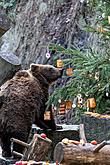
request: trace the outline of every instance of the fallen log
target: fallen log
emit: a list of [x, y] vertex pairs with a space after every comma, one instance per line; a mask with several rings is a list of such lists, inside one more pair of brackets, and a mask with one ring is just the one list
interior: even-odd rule
[[87, 142], [85, 135], [84, 129], [84, 125], [82, 124], [79, 125], [80, 138], [80, 142], [72, 140], [67, 139], [63, 139], [61, 143], [60, 141], [56, 146], [54, 150], [54, 161], [62, 164], [63, 165], [89, 165], [110, 165], [110, 141], [103, 141], [102, 143], [95, 145], [92, 144]]
[[85, 143], [85, 145], [84, 146], [80, 144], [77, 145], [73, 144], [64, 144], [61, 142], [58, 143], [55, 148], [54, 153], [54, 159], [55, 161], [60, 163], [64, 165], [73, 165], [71, 164], [78, 165], [86, 164], [93, 165], [110, 165], [110, 145], [105, 141], [97, 145], [93, 145], [90, 143]]

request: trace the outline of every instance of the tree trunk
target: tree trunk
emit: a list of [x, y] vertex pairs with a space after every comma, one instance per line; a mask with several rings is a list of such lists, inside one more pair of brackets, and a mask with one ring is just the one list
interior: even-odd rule
[[109, 165], [110, 163], [110, 158], [109, 154], [110, 150], [110, 145], [106, 145], [105, 141], [98, 145], [93, 145], [89, 143], [86, 143], [83, 147], [81, 144], [77, 145], [73, 144], [64, 144], [61, 142], [57, 144], [54, 151], [54, 160], [59, 162], [63, 164], [64, 165], [80, 165], [84, 164], [95, 165]]

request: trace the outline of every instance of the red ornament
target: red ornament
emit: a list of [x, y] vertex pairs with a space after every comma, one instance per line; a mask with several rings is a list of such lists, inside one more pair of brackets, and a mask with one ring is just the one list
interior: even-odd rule
[[46, 134], [42, 133], [41, 136], [42, 138], [46, 139]]
[[90, 142], [92, 143], [90, 144], [97, 145], [97, 141], [95, 140], [94, 140]]

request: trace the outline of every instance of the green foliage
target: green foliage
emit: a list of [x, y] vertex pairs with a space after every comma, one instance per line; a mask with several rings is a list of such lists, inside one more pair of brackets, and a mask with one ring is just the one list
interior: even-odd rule
[[[48, 103], [51, 104], [57, 105], [59, 99], [64, 100], [72, 99], [77, 96], [80, 92], [85, 100], [91, 97], [95, 97], [97, 102], [97, 112], [99, 112], [101, 113], [107, 110], [108, 109], [106, 109], [110, 104], [110, 102], [108, 102], [109, 99], [107, 98], [106, 93], [109, 93], [110, 87], [110, 55], [106, 54], [95, 54], [94, 52], [90, 52], [85, 54], [83, 53], [79, 53], [79, 50], [78, 53], [77, 54], [73, 53], [73, 57], [74, 58], [68, 59], [69, 63], [70, 63], [74, 66], [74, 70], [78, 71], [78, 75], [72, 77], [70, 82], [68, 82], [66, 86], [61, 88], [57, 88], [57, 90], [55, 90], [52, 96], [51, 95]], [[71, 52], [70, 51], [74, 52], [78, 52], [76, 50], [72, 50], [65, 49], [59, 46], [58, 47], [58, 52], [63, 51], [64, 55], [65, 53], [69, 54]]]
[[[96, 106], [96, 111], [100, 113], [104, 113], [108, 110], [110, 110], [110, 49], [109, 45], [110, 37], [110, 25], [108, 21], [108, 16], [110, 16], [110, 1], [106, 0], [107, 1], [99, 0], [89, 0], [88, 3], [89, 7], [93, 7], [92, 8], [96, 15], [94, 22], [96, 22], [90, 25], [85, 27], [85, 30], [91, 33], [97, 33], [97, 34], [100, 38], [99, 49], [102, 49], [101, 53], [95, 51], [92, 47], [89, 51], [83, 52], [80, 51], [75, 49], [66, 49], [60, 46], [52, 45], [50, 47], [51, 51], [52, 49], [56, 50], [57, 54], [61, 54], [70, 55], [69, 59], [67, 55], [67, 58], [63, 60], [65, 65], [64, 64], [64, 68], [67, 68], [70, 63], [73, 68], [74, 68], [74, 74], [65, 86], [57, 88], [54, 92], [50, 97], [48, 104], [52, 104], [52, 103], [57, 106], [58, 104], [58, 100], [61, 99], [62, 101], [70, 99], [73, 100], [78, 94], [82, 94], [85, 103], [88, 98], [93, 97], [96, 99], [97, 107]], [[84, 110], [86, 109], [85, 106], [81, 109]], [[77, 71], [77, 75], [75, 74]]]

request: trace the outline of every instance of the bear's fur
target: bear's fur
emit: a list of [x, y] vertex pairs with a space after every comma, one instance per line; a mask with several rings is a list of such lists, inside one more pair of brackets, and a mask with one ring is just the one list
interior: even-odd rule
[[[34, 123], [41, 128], [45, 129], [50, 128], [54, 130], [55, 130], [55, 123], [53, 117], [51, 121], [48, 126], [44, 120], [44, 114], [46, 107], [46, 103], [48, 99], [48, 89], [50, 84], [54, 81], [61, 77], [61, 71], [54, 67], [50, 65], [32, 64], [31, 65], [29, 70], [22, 70], [16, 73], [14, 77], [1, 86], [0, 91], [0, 98], [2, 98], [0, 102], [0, 134], [2, 150], [2, 155], [6, 157], [10, 157], [11, 155], [10, 139], [13, 137], [23, 141], [26, 142], [28, 138], [29, 133], [31, 129], [32, 123]], [[22, 148], [18, 145], [14, 145], [14, 150], [18, 152], [22, 152]]]

